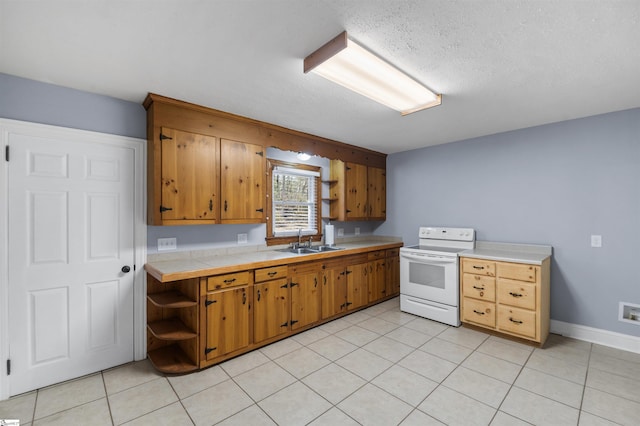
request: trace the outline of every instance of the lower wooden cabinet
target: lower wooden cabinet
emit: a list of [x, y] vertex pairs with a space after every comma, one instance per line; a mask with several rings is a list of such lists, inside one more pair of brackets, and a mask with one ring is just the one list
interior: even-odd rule
[[366, 253], [289, 265], [281, 265], [163, 283], [148, 275], [147, 292], [147, 313], [148, 357], [158, 370], [168, 373], [184, 373], [209, 366], [307, 329], [396, 295], [399, 290], [399, 250], [381, 250], [370, 260]]
[[550, 262], [549, 257], [539, 265], [511, 262], [494, 261], [462, 257], [460, 262], [461, 310], [461, 321], [470, 324], [494, 330], [502, 333], [543, 344], [548, 336], [550, 319]]

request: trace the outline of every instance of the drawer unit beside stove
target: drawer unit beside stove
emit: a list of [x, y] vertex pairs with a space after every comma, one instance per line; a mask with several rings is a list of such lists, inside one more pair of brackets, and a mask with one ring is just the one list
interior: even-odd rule
[[520, 338], [536, 342], [543, 345], [549, 333], [550, 309], [549, 293], [550, 259], [544, 260], [541, 265], [470, 258], [462, 256], [460, 260], [461, 312], [461, 322], [489, 329]]

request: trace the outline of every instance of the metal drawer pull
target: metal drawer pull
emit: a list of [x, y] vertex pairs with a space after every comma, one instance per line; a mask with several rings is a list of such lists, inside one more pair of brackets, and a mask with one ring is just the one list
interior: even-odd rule
[[474, 310], [473, 312], [480, 315], [485, 315], [485, 312], [478, 311], [474, 309]]
[[474, 269], [478, 269], [480, 270], [484, 269], [484, 266], [473, 266]]
[[474, 289], [479, 290], [486, 290], [484, 289], [486, 288], [482, 287], [473, 286]]
[[517, 324], [522, 324], [523, 322], [524, 321], [518, 320], [514, 320], [513, 318], [509, 317], [509, 320], [514, 323]]
[[228, 279], [224, 280], [224, 283], [232, 283], [237, 280], [235, 279], [237, 278], [231, 278], [233, 279]]
[[267, 275], [272, 276], [276, 275], [278, 272], [276, 271], [271, 271], [273, 272], [268, 272]]
[[510, 295], [517, 298], [518, 297], [523, 297], [523, 294], [516, 293], [512, 292], [509, 292]]

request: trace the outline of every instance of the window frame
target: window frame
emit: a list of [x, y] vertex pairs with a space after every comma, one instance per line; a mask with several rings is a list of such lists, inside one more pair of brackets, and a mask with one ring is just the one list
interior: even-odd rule
[[310, 237], [312, 241], [321, 241], [322, 237], [322, 183], [321, 179], [322, 167], [271, 159], [267, 159], [267, 166], [268, 170], [267, 177], [267, 231], [266, 240], [267, 246], [274, 245], [288, 244], [294, 242], [298, 242], [298, 236], [274, 236], [273, 223], [273, 170], [277, 166], [308, 171], [317, 172], [321, 175], [315, 177], [316, 185], [316, 223], [317, 233], [312, 235], [305, 235], [303, 239], [306, 243]]

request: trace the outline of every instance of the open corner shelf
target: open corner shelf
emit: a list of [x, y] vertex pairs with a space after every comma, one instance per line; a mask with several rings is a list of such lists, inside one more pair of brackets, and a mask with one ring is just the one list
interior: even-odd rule
[[148, 328], [153, 335], [159, 339], [164, 340], [184, 340], [197, 337], [197, 333], [188, 328], [183, 322], [176, 318], [167, 319], [148, 323]]
[[198, 365], [194, 364], [178, 345], [170, 345], [148, 352], [149, 360], [156, 369], [164, 373], [175, 374], [186, 373], [194, 371], [198, 369]]
[[199, 303], [190, 299], [186, 296], [178, 291], [167, 291], [167, 292], [148, 294], [147, 297], [154, 305], [163, 308], [184, 308], [194, 306]]

